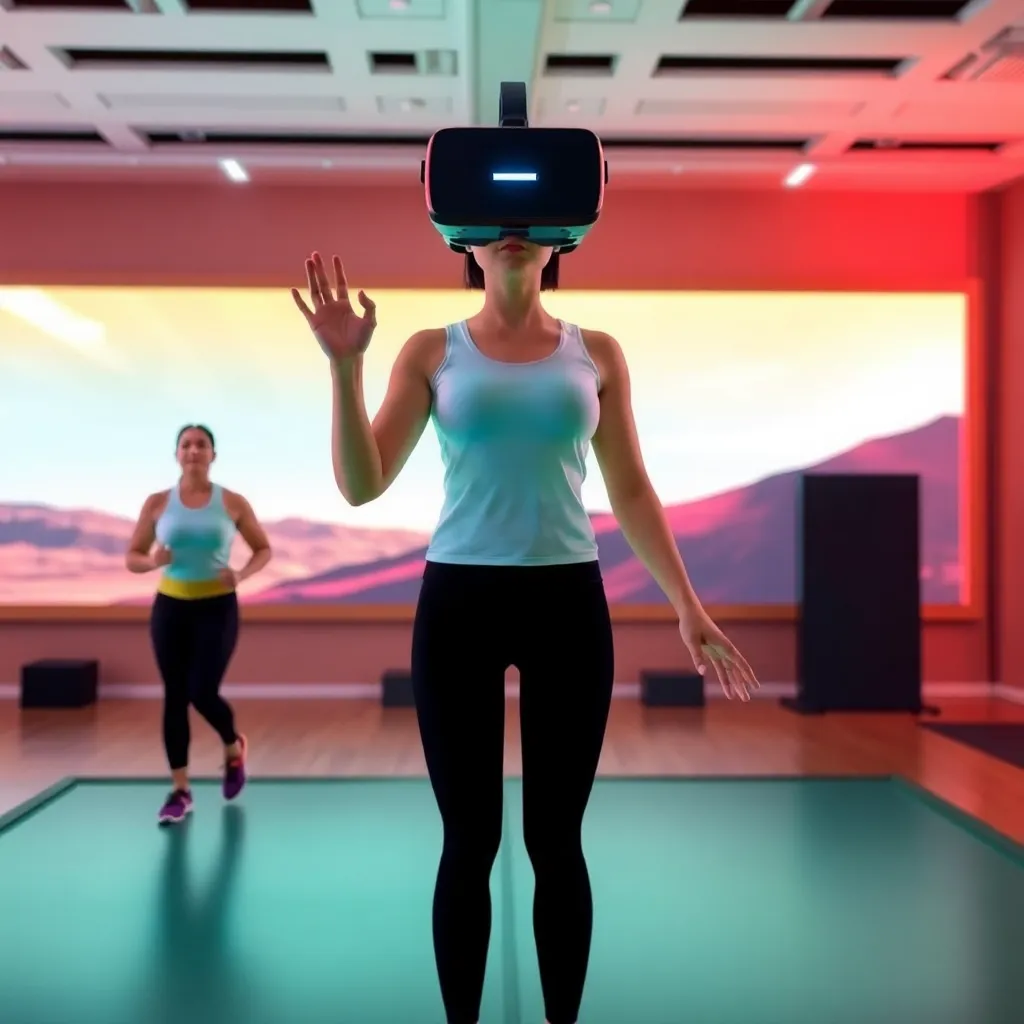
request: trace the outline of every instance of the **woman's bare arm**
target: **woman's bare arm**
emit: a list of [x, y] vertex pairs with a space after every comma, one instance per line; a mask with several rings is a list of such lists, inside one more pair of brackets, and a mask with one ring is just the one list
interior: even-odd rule
[[640, 449], [632, 407], [630, 375], [621, 349], [616, 340], [601, 332], [587, 331], [584, 338], [602, 376], [600, 423], [592, 442], [614, 515], [630, 546], [657, 582], [678, 613], [683, 614], [699, 604], [661, 503], [650, 481]]
[[383, 403], [371, 424], [365, 408], [362, 357], [332, 365], [333, 394], [332, 457], [336, 482], [341, 493], [351, 505], [358, 506], [373, 500], [385, 492], [400, 472], [421, 437], [429, 417], [431, 406], [430, 367], [438, 361], [443, 348], [445, 331], [441, 329], [418, 332], [408, 340], [395, 361]]
[[149, 495], [144, 503], [131, 537], [126, 556], [126, 566], [130, 572], [140, 574], [154, 571], [157, 567], [150, 553], [155, 541], [156, 520], [166, 497], [163, 493]]
[[268, 537], [250, 504], [243, 496], [234, 492], [226, 492], [225, 497], [230, 504], [230, 512], [235, 520], [238, 532], [250, 549], [251, 555], [245, 566], [237, 572], [237, 581], [241, 582], [259, 572], [272, 560], [272, 548]]

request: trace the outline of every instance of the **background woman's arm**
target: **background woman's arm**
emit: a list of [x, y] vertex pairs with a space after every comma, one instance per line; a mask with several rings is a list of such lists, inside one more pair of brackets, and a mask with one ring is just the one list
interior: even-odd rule
[[155, 538], [156, 511], [162, 499], [162, 495], [156, 494], [148, 497], [144, 503], [131, 537], [126, 555], [126, 566], [131, 573], [141, 574], [153, 571], [158, 567], [151, 554]]
[[272, 548], [268, 537], [249, 502], [239, 494], [231, 493], [230, 498], [238, 532], [250, 549], [251, 555], [245, 566], [236, 573], [236, 581], [241, 582], [261, 571], [272, 559]]

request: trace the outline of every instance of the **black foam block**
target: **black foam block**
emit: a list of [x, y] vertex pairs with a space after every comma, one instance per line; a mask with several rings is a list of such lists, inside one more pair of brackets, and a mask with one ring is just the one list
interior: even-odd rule
[[389, 708], [408, 707], [415, 707], [411, 674], [405, 670], [387, 670], [382, 675], [382, 705]]
[[705, 703], [704, 679], [696, 673], [673, 670], [651, 671], [647, 670], [640, 673], [641, 701], [645, 707], [703, 707]]
[[43, 659], [21, 666], [20, 693], [20, 706], [24, 708], [82, 708], [96, 703], [98, 690], [99, 664], [96, 660], [83, 659]]

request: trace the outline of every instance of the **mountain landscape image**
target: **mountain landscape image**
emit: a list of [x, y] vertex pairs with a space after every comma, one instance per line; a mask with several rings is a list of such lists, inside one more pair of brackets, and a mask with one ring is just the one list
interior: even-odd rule
[[[135, 521], [97, 511], [62, 509], [38, 505], [0, 503], [0, 604], [105, 604], [149, 602], [155, 587], [153, 574], [132, 575], [124, 568], [124, 555]], [[423, 546], [428, 537], [417, 531], [362, 529], [290, 518], [264, 524], [276, 556], [252, 586], [270, 587], [350, 565], [373, 563]], [[241, 566], [247, 557], [244, 542], [237, 538], [231, 564]]]
[[[922, 499], [922, 598], [928, 604], [958, 604], [961, 599], [959, 535], [961, 419], [945, 415], [911, 431], [867, 441], [820, 463], [768, 476], [745, 486], [666, 508], [670, 524], [699, 595], [709, 604], [787, 604], [796, 601], [797, 506], [799, 477], [803, 473], [912, 473], [920, 476]], [[124, 569], [124, 551], [134, 523], [128, 519], [100, 512], [0, 502], [0, 604], [141, 604], [150, 601], [154, 582], [151, 576], [133, 576]], [[428, 536], [416, 531], [350, 527], [292, 517], [265, 524], [276, 555], [267, 570], [240, 593], [244, 602], [264, 604], [407, 604], [416, 602]], [[612, 514], [593, 514], [609, 601], [621, 604], [656, 604], [664, 600], [656, 584], [630, 549]], [[244, 547], [239, 540], [235, 566], [245, 561]]]

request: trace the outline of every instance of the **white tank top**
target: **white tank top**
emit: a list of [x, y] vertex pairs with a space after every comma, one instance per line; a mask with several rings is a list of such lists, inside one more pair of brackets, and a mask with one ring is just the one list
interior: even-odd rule
[[425, 558], [433, 562], [488, 565], [542, 565], [590, 562], [599, 557], [595, 534], [582, 497], [587, 458], [600, 415], [598, 369], [588, 353], [578, 326], [561, 322], [560, 342], [553, 355], [533, 362], [512, 364], [488, 358], [477, 348], [464, 321], [447, 327], [446, 354], [432, 380], [432, 418], [439, 441], [445, 470], [445, 495], [442, 513]]

